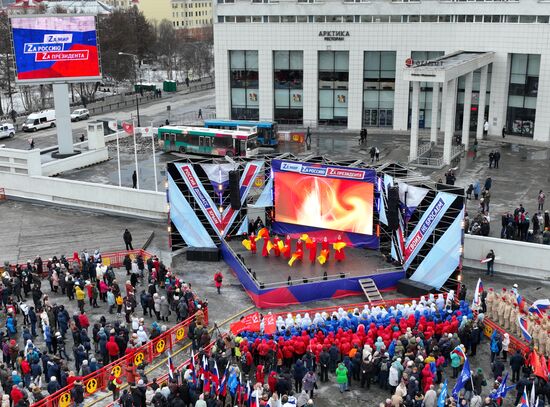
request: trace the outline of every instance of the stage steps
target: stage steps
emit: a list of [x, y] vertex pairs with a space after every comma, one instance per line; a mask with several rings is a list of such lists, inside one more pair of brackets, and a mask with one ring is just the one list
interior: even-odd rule
[[358, 281], [369, 302], [374, 301], [383, 301], [383, 298], [380, 293], [373, 279], [368, 278], [358, 280]]

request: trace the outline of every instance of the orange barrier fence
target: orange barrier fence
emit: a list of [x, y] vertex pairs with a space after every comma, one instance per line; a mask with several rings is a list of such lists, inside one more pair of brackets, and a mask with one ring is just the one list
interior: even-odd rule
[[[106, 391], [108, 384], [109, 376], [113, 374], [116, 378], [126, 379], [126, 369], [131, 362], [137, 366], [145, 362], [150, 363], [156, 358], [161, 355], [167, 350], [171, 351], [175, 345], [181, 342], [187, 337], [188, 325], [194, 320], [195, 316], [193, 315], [147, 343], [136, 349], [131, 353], [122, 357], [98, 370], [82, 378], [85, 391], [85, 397], [91, 395], [98, 391]], [[71, 403], [71, 391], [75, 384], [70, 384], [42, 400], [34, 404], [30, 407], [68, 407]], [[208, 307], [203, 308], [205, 325], [208, 325]]]
[[[154, 255], [142, 249], [135, 249], [137, 250], [121, 251], [117, 251], [101, 253], [102, 264], [106, 266], [111, 266], [114, 268], [119, 268], [123, 266], [123, 262], [126, 255], [129, 255], [131, 260], [135, 260], [140, 254], [145, 262]], [[18, 264], [10, 264], [10, 271], [13, 273], [18, 265], [22, 268], [26, 268], [26, 263], [22, 263]], [[48, 271], [46, 267], [47, 261], [43, 260], [43, 277], [48, 276]], [[72, 262], [72, 258], [67, 257], [70, 265]]]

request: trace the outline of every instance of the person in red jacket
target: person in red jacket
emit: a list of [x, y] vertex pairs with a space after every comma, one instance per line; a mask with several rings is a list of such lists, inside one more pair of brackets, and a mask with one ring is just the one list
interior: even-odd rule
[[268, 380], [268, 384], [271, 393], [274, 393], [276, 388], [277, 382], [278, 382], [277, 375], [276, 371], [272, 371], [269, 373]]
[[106, 344], [106, 348], [110, 358], [110, 361], [113, 362], [118, 359], [120, 351], [119, 347], [115, 340], [115, 338], [112, 334], [109, 339], [108, 343]]
[[17, 385], [13, 385], [10, 393], [10, 397], [12, 401], [12, 405], [15, 406], [16, 406], [19, 401], [23, 398], [23, 394], [22, 392]]
[[81, 328], [87, 330], [90, 325], [90, 324], [89, 320], [87, 316], [84, 312], [80, 312], [82, 313], [78, 316]]
[[[343, 248], [339, 250], [335, 250], [335, 257], [336, 261], [340, 262], [345, 260], [345, 255], [344, 248]], [[337, 243], [342, 241], [341, 235], [338, 235], [337, 239]]]
[[214, 280], [215, 284], [218, 294], [221, 294], [221, 288], [223, 280], [223, 275], [221, 271], [218, 271], [214, 276]]
[[290, 259], [292, 251], [292, 243], [290, 235], [287, 235], [285, 239], [285, 244], [286, 248], [285, 255], [284, 253], [285, 258]]
[[263, 385], [265, 381], [265, 378], [264, 365], [260, 364], [261, 365], [257, 365], [256, 370], [256, 383], [260, 383]]

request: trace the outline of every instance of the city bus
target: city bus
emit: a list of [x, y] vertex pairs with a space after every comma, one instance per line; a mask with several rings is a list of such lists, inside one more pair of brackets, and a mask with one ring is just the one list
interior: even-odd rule
[[204, 121], [204, 126], [208, 128], [215, 128], [233, 130], [237, 129], [239, 127], [256, 127], [258, 130], [258, 143], [263, 146], [277, 147], [278, 143], [278, 139], [277, 135], [278, 127], [276, 122], [260, 121], [225, 120], [217, 120], [213, 119]]
[[165, 152], [196, 153], [200, 154], [224, 156], [240, 156], [249, 157], [258, 154], [257, 131], [255, 127], [235, 130], [230, 130], [183, 126], [164, 126], [159, 128], [157, 137]]

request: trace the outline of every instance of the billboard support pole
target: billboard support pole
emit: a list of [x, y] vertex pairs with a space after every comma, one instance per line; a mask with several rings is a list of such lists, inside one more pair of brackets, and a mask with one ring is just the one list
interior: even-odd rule
[[119, 133], [117, 128], [116, 135], [117, 153], [118, 172], [118, 177], [119, 187], [121, 187], [121, 176], [120, 157], [119, 136]]
[[132, 120], [132, 128], [133, 134], [134, 148], [135, 168], [136, 173], [137, 185], [136, 184], [138, 191], [140, 188], [140, 181], [138, 164], [137, 155], [136, 135], [135, 128], [135, 122], [136, 121]]
[[158, 188], [157, 169], [156, 161], [155, 148], [155, 140], [153, 128], [153, 123], [151, 120], [151, 137], [152, 145], [153, 165], [154, 173], [155, 191], [158, 192]]
[[74, 155], [71, 122], [70, 115], [69, 94], [68, 83], [53, 83], [53, 92], [56, 118], [55, 125], [57, 128], [57, 137], [59, 152], [57, 155], [59, 158]]

